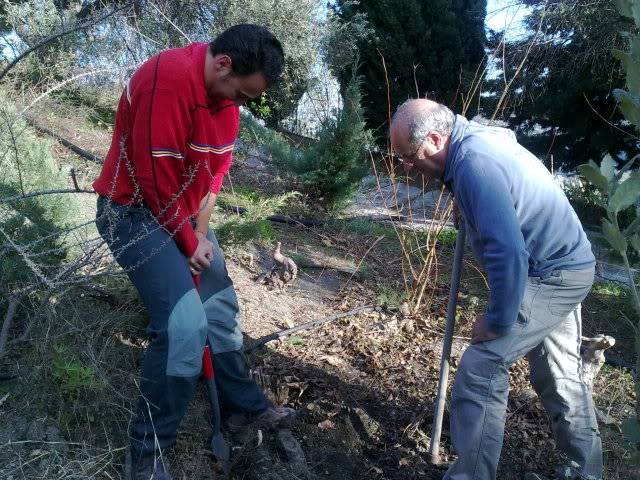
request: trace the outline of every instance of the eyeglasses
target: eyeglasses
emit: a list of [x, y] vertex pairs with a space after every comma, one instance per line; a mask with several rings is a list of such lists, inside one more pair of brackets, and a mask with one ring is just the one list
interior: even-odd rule
[[408, 159], [409, 160], [414, 159], [418, 152], [424, 145], [426, 141], [427, 137], [425, 136], [423, 140], [418, 146], [414, 152], [408, 155], [400, 155], [396, 154], [392, 155], [393, 159], [401, 163], [406, 163]]

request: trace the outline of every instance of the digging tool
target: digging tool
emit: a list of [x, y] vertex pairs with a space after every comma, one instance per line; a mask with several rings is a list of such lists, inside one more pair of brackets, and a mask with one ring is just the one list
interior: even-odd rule
[[221, 429], [221, 416], [215, 380], [215, 372], [213, 366], [212, 351], [209, 345], [206, 344], [203, 355], [203, 376], [206, 382], [212, 413], [212, 434], [210, 446], [217, 461], [221, 464], [224, 474], [228, 475], [231, 469], [230, 452], [230, 447], [223, 437]]
[[433, 464], [438, 466], [441, 462], [439, 448], [448, 383], [448, 378], [450, 366], [450, 358], [453, 336], [459, 287], [464, 249], [466, 239], [465, 222], [463, 218], [459, 222], [455, 250], [447, 311], [447, 321], [443, 344], [438, 390], [435, 406], [434, 418], [432, 428], [431, 441], [429, 453], [429, 461]]

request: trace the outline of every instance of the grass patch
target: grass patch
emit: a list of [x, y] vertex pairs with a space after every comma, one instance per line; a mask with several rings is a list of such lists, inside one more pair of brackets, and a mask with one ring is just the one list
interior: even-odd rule
[[608, 281], [603, 282], [595, 282], [592, 288], [592, 292], [601, 296], [614, 297], [626, 298], [628, 295], [628, 289], [624, 286], [619, 283]]
[[252, 220], [246, 220], [237, 217], [223, 222], [215, 228], [216, 233], [216, 237], [222, 246], [240, 245], [252, 242], [267, 244], [272, 243], [276, 238], [275, 232], [269, 220], [264, 219]]
[[284, 194], [272, 196], [262, 195], [250, 189], [239, 187], [230, 192], [220, 193], [219, 199], [220, 203], [231, 206], [239, 206], [246, 209], [246, 212], [240, 215], [232, 215], [215, 227], [216, 235], [222, 246], [242, 245], [251, 242], [269, 244], [276, 240], [276, 232], [267, 217], [279, 213], [290, 201], [299, 196], [299, 192], [288, 192]]
[[444, 228], [438, 233], [437, 240], [441, 245], [451, 247], [455, 246], [457, 238], [457, 230], [450, 228]]
[[402, 304], [406, 299], [406, 292], [397, 290], [386, 286], [382, 286], [378, 291], [376, 295], [376, 303], [379, 305], [391, 307], [396, 307]]
[[96, 373], [92, 367], [83, 365], [70, 351], [69, 347], [64, 344], [60, 343], [53, 346], [54, 352], [52, 370], [53, 377], [57, 383], [61, 392], [71, 398], [76, 398], [83, 392], [88, 390], [96, 392], [101, 391], [104, 387], [104, 383], [98, 380]]

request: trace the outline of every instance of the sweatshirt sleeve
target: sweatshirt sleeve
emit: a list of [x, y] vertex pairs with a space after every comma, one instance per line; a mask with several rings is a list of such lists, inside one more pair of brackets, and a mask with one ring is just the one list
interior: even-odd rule
[[465, 158], [461, 159], [454, 180], [455, 194], [469, 224], [478, 234], [478, 254], [488, 276], [490, 295], [486, 317], [489, 328], [493, 333], [506, 334], [515, 322], [523, 299], [528, 271], [528, 256], [513, 202], [504, 174], [488, 157], [474, 153], [467, 153]]
[[232, 152], [226, 153], [216, 169], [212, 173], [212, 177], [210, 185], [210, 192], [217, 195], [220, 191], [223, 183], [224, 176], [228, 173], [232, 163]]
[[190, 181], [189, 173], [185, 168], [185, 147], [191, 122], [189, 108], [175, 91], [156, 89], [136, 95], [132, 110], [131, 151], [135, 168], [135, 178], [145, 201], [162, 226], [173, 235], [178, 246], [185, 256], [191, 257], [195, 251], [198, 244], [183, 194]]

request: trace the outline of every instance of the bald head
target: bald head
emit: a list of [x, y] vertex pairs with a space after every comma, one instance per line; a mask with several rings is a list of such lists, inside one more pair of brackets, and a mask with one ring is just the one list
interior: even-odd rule
[[415, 168], [425, 175], [432, 176], [441, 176], [444, 171], [444, 166], [450, 138], [455, 121], [455, 116], [452, 111], [445, 106], [427, 99], [415, 99], [404, 102], [397, 110], [392, 119], [390, 129], [390, 139], [393, 150], [403, 163], [405, 171], [409, 172]]
[[447, 137], [451, 134], [455, 120], [455, 116], [451, 110], [443, 105], [428, 99], [410, 99], [401, 104], [396, 111], [393, 116], [390, 130], [393, 136], [397, 134], [406, 139], [411, 146], [417, 148], [429, 132], [436, 132], [445, 137]]

